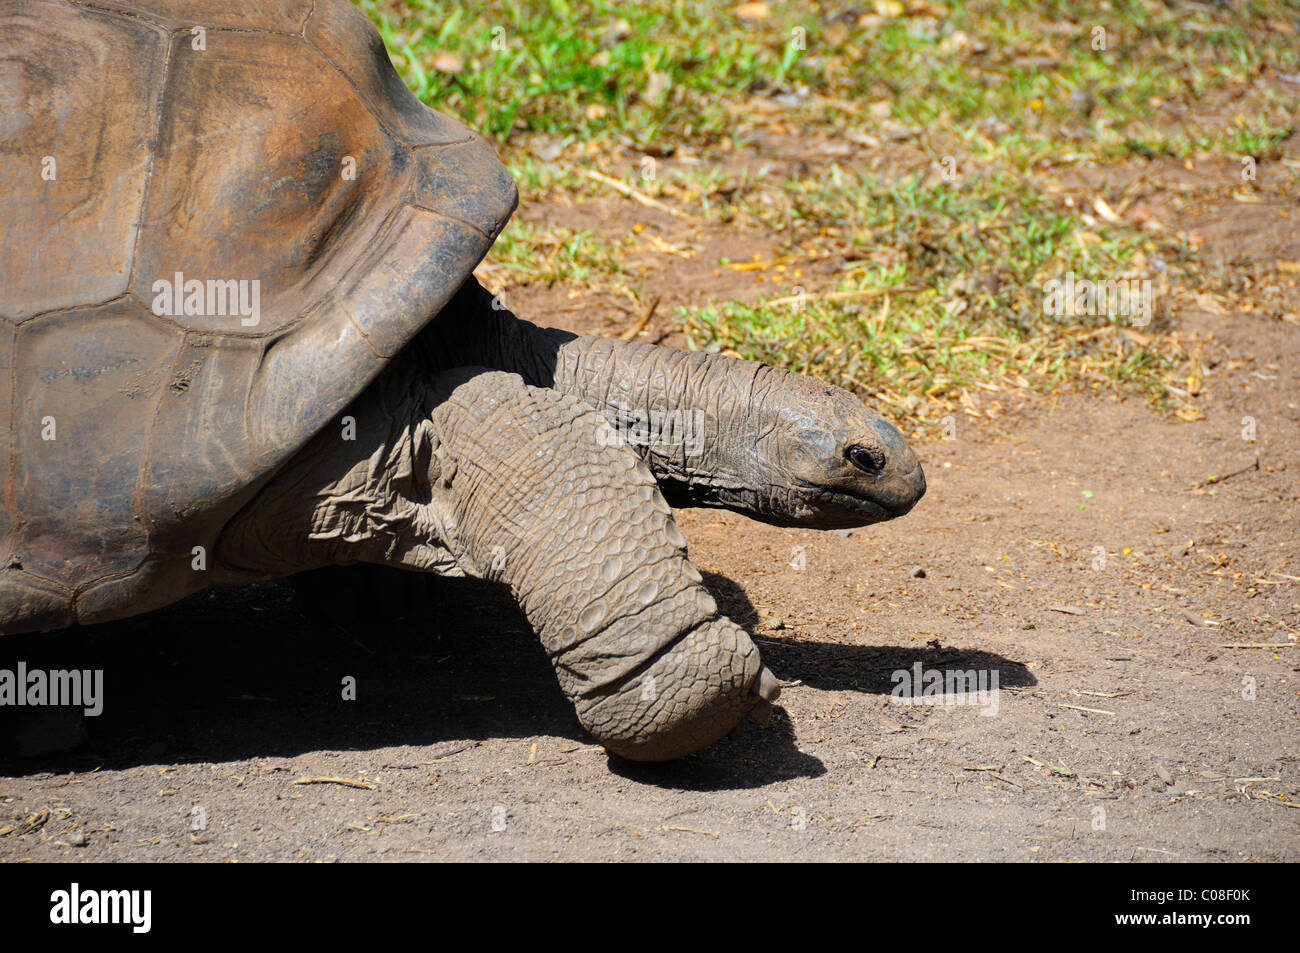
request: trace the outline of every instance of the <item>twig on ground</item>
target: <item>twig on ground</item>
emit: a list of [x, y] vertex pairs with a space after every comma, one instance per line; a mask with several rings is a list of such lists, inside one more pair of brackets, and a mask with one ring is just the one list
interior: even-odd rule
[[857, 291], [830, 292], [822, 293], [808, 293], [774, 299], [762, 303], [766, 306], [772, 306], [811, 301], [830, 301], [887, 295], [896, 293], [901, 294], [918, 292], [924, 289], [909, 286], [895, 286], [897, 287], [869, 289]]
[[1207, 479], [1188, 488], [1189, 491], [1212, 485], [1222, 483], [1238, 475], [1252, 471], [1257, 471], [1261, 468], [1258, 456], [1252, 464], [1232, 472], [1223, 476], [1212, 475]]
[[1059, 709], [1077, 710], [1077, 711], [1110, 715], [1115, 715], [1116, 713], [1112, 711], [1073, 705], [1063, 704], [1057, 704]]
[[573, 169], [579, 174], [606, 185], [639, 203], [687, 221], [697, 221], [694, 217], [669, 206], [638, 190], [614, 178], [594, 170]]
[[310, 778], [300, 778], [291, 783], [295, 785], [316, 784], [336, 784], [349, 787], [365, 789], [374, 789], [376, 786], [368, 782], [351, 779], [335, 777], [312, 777]]
[[636, 324], [623, 331], [619, 336], [623, 341], [631, 341], [649, 324], [661, 299], [660, 295], [656, 295], [642, 309], [641, 314]]
[[659, 828], [665, 831], [673, 831], [686, 832], [705, 835], [715, 839], [720, 837], [719, 833], [685, 827], [676, 826], [666, 827]]

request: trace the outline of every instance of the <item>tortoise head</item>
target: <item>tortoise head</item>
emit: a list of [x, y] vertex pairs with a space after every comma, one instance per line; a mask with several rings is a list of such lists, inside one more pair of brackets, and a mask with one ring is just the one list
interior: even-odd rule
[[868, 525], [907, 514], [926, 492], [926, 482], [920, 463], [896, 427], [849, 392], [803, 375], [765, 366], [757, 369], [747, 406], [731, 420], [730, 432], [720, 442], [720, 455], [713, 465], [727, 476], [719, 481], [719, 504], [775, 525], [834, 529]]

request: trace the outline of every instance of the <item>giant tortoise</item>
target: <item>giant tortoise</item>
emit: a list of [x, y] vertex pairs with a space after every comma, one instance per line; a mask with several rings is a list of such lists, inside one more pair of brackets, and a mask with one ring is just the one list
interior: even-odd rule
[[724, 507], [773, 524], [836, 529], [904, 515], [925, 492], [923, 472], [898, 430], [849, 393], [805, 376], [743, 360], [541, 328], [513, 316], [471, 276], [517, 204], [515, 184], [486, 141], [419, 102], [400, 80], [375, 29], [347, 0], [5, 0], [0, 5], [0, 428], [0, 634], [49, 629], [143, 614], [209, 586], [245, 583], [327, 566], [371, 563], [485, 579], [509, 589], [542, 641], [583, 726], [613, 753], [651, 761], [676, 757], [708, 745], [776, 695], [777, 683], [744, 630], [719, 613], [675, 526], [670, 505]]

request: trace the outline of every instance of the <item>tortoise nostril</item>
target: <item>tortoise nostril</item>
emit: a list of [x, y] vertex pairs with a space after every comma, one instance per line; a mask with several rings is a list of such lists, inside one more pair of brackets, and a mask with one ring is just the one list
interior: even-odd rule
[[849, 447], [846, 451], [846, 457], [855, 467], [870, 474], [877, 475], [885, 469], [886, 463], [885, 454], [877, 449], [857, 445]]

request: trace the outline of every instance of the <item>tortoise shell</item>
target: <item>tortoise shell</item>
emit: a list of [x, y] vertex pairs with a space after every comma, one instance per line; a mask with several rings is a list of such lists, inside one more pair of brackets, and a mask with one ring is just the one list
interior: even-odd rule
[[281, 465], [345, 408], [457, 291], [496, 238], [516, 204], [516, 188], [491, 146], [462, 125], [423, 106], [395, 74], [382, 41], [365, 16], [346, 0], [6, 0], [0, 4], [0, 442], [0, 633], [112, 619], [152, 609], [208, 585], [205, 561], [223, 525]]

